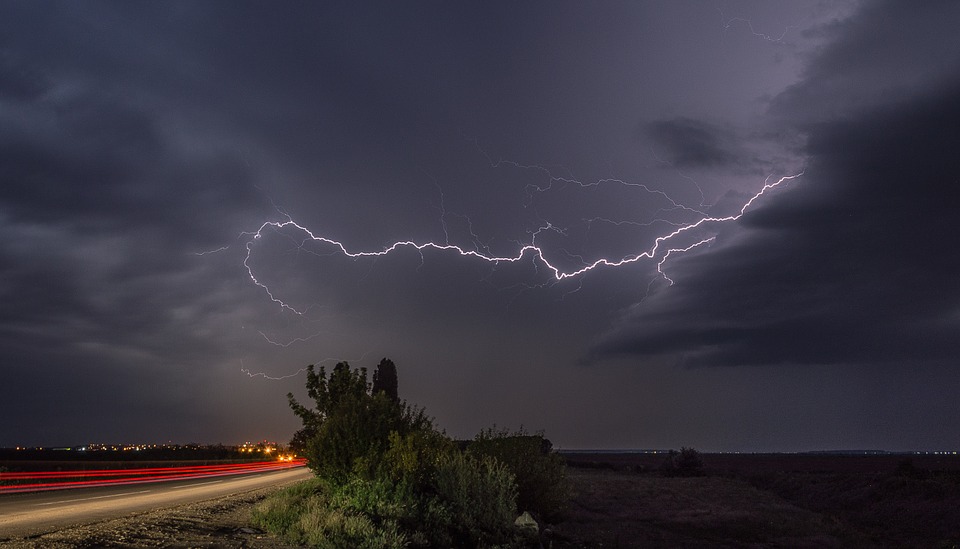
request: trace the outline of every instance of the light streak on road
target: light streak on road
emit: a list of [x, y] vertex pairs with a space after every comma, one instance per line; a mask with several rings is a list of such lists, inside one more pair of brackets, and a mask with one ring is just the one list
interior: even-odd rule
[[0, 472], [0, 494], [109, 486], [128, 485], [212, 477], [218, 477], [288, 469], [305, 466], [306, 462], [303, 458], [283, 461], [279, 460], [234, 464], [207, 465], [94, 470], [47, 471], [31, 472]]

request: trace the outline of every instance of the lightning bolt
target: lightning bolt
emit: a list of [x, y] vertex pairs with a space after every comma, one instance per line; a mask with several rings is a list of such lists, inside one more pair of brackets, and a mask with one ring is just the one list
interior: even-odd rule
[[216, 249], [198, 252], [194, 252], [194, 255], [203, 256], [221, 252], [229, 249], [229, 246], [223, 246]]
[[267, 336], [262, 330], [257, 332], [269, 343], [275, 346], [286, 348], [291, 346], [297, 343], [309, 341], [326, 333], [324, 330], [305, 337], [300, 337], [294, 338], [284, 343], [276, 341]]
[[666, 275], [666, 274], [662, 269], [663, 265], [673, 253], [684, 253], [709, 242], [714, 241], [716, 237], [709, 237], [684, 248], [674, 248], [668, 249], [657, 265], [657, 271], [664, 279], [668, 281], [671, 286], [674, 284], [674, 281]]
[[300, 368], [294, 373], [282, 376], [271, 376], [263, 372], [254, 373], [243, 367], [243, 364], [241, 360], [241, 372], [251, 378], [259, 377], [267, 380], [278, 381], [291, 378], [296, 377], [307, 370], [307, 368]]
[[774, 43], [782, 43], [788, 32], [792, 29], [798, 29], [799, 27], [792, 25], [786, 26], [779, 37], [756, 31], [751, 20], [740, 17], [727, 18], [719, 6], [716, 8], [720, 15], [725, 34], [729, 30], [734, 23], [740, 23], [746, 25], [752, 35], [766, 41]]
[[[260, 378], [273, 381], [278, 381], [299, 376], [303, 372], [307, 371], [306, 367], [299, 369], [293, 373], [281, 376], [272, 376], [262, 372], [255, 373], [244, 367], [243, 360], [241, 359], [241, 372], [251, 378]], [[321, 365], [332, 362], [341, 362], [360, 363], [371, 353], [367, 351], [358, 360], [350, 360], [339, 358], [328, 357], [314, 362], [315, 365]]]
[[[677, 225], [670, 231], [655, 238], [649, 248], [618, 258], [601, 257], [570, 270], [563, 270], [550, 260], [544, 250], [537, 242], [537, 236], [546, 230], [565, 235], [565, 230], [546, 221], [530, 235], [529, 243], [518, 243], [519, 247], [513, 255], [496, 255], [478, 246], [471, 250], [451, 243], [444, 223], [444, 232], [447, 237], [443, 242], [417, 242], [410, 240], [399, 240], [379, 250], [352, 250], [342, 241], [315, 233], [309, 228], [298, 223], [284, 212], [285, 220], [264, 222], [255, 232], [243, 233], [253, 237], [245, 243], [246, 253], [243, 263], [252, 282], [266, 293], [270, 300], [287, 310], [299, 315], [305, 314], [276, 296], [255, 274], [250, 262], [256, 244], [267, 230], [282, 232], [292, 230], [304, 235], [299, 247], [311, 242], [329, 247], [336, 253], [349, 258], [374, 258], [385, 256], [403, 248], [415, 249], [421, 256], [428, 250], [456, 255], [494, 265], [516, 263], [528, 258], [533, 260], [535, 265], [549, 273], [554, 282], [577, 278], [600, 267], [615, 268], [654, 258], [663, 253], [657, 265], [657, 272], [672, 285], [674, 281], [665, 275], [662, 268], [665, 261], [673, 254], [684, 253], [712, 241], [714, 237], [706, 238], [686, 247], [668, 248], [670, 242], [699, 228], [714, 224], [730, 223], [739, 220], [753, 204], [772, 189], [802, 176], [804, 171], [772, 181], [772, 175], [765, 178], [763, 187], [749, 198], [735, 214], [721, 217], [711, 216], [673, 201], [664, 193], [641, 184], [630, 184], [614, 179], [604, 179], [595, 183], [585, 184], [572, 177], [555, 176], [543, 167], [527, 166], [508, 161], [497, 161], [494, 165], [508, 164], [523, 169], [541, 169], [550, 177], [547, 187], [532, 187], [538, 192], [546, 192], [556, 183], [575, 184], [585, 188], [605, 184], [620, 184], [638, 187], [645, 191], [664, 196], [674, 207], [701, 214], [700, 218], [693, 222]], [[447, 214], [441, 200], [441, 218]]]

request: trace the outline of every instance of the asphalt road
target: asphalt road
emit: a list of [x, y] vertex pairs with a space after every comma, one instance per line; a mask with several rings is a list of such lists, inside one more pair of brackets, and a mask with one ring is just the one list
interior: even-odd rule
[[175, 506], [310, 478], [313, 474], [307, 467], [215, 478], [203, 478], [159, 483], [18, 494], [5, 494], [0, 497], [0, 539], [19, 538], [50, 533], [67, 527], [121, 517], [144, 511]]

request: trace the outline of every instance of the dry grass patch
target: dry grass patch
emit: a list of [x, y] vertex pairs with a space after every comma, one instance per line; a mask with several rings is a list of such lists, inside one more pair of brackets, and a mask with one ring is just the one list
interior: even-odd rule
[[799, 508], [769, 492], [760, 490], [741, 480], [717, 477], [672, 478], [605, 471], [571, 469], [569, 473], [574, 489], [574, 496], [564, 521], [556, 527], [557, 541], [554, 547], [700, 547], [715, 546], [798, 547], [839, 547], [850, 541], [850, 533], [841, 532], [835, 523], [814, 512]]

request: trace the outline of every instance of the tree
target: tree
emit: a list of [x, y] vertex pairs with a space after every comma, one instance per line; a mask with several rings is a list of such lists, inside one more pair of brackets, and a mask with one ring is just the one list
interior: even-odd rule
[[307, 392], [314, 406], [303, 405], [288, 393], [289, 405], [304, 424], [294, 437], [310, 467], [319, 478], [277, 504], [271, 503], [258, 519], [267, 529], [285, 531], [296, 540], [322, 539], [325, 547], [487, 547], [498, 543], [505, 547], [520, 547], [513, 524], [519, 498], [525, 508], [547, 516], [557, 513], [567, 495], [562, 459], [551, 452], [551, 443], [540, 434], [489, 430], [483, 433], [465, 451], [438, 429], [421, 408], [411, 407], [397, 395], [397, 369], [393, 362], [385, 358], [378, 365], [371, 385], [365, 369], [352, 370], [346, 362], [339, 363], [328, 376], [324, 368], [307, 367]]
[[384, 359], [378, 368], [376, 376], [383, 388], [374, 389], [367, 380], [366, 368], [351, 369], [347, 362], [338, 363], [328, 377], [323, 366], [317, 374], [313, 365], [308, 366], [306, 387], [308, 395], [315, 403], [312, 409], [297, 401], [291, 393], [287, 394], [290, 407], [303, 422], [303, 427], [295, 436], [291, 444], [300, 446], [309, 466], [317, 475], [325, 478], [342, 479], [352, 474], [370, 478], [376, 474], [389, 447], [391, 432], [403, 437], [416, 430], [433, 430], [432, 421], [420, 410], [411, 408], [396, 398], [396, 368], [392, 361]]
[[372, 394], [376, 395], [380, 392], [384, 392], [393, 402], [399, 403], [398, 390], [398, 379], [396, 366], [391, 359], [383, 358], [378, 365], [373, 376], [373, 381]]
[[301, 428], [295, 432], [289, 443], [289, 447], [294, 453], [302, 455], [306, 450], [311, 434], [307, 429]]

